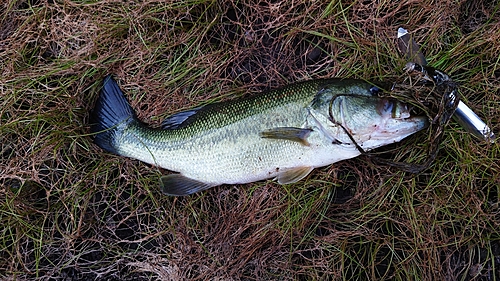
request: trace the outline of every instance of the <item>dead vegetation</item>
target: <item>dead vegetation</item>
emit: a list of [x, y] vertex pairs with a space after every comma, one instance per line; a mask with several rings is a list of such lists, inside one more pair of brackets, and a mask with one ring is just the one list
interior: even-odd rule
[[[199, 0], [165, 1], [131, 1], [5, 0], [0, 7], [0, 277], [9, 280], [369, 280], [500, 280], [499, 145], [480, 143], [452, 121], [447, 128], [435, 163], [416, 177], [375, 163], [367, 155], [320, 169], [300, 183], [282, 187], [270, 181], [240, 186], [222, 186], [183, 199], [161, 196], [157, 181], [164, 170], [130, 159], [109, 155], [93, 144], [88, 132], [88, 117], [105, 74], [115, 74], [142, 120], [156, 126], [167, 115], [199, 104], [241, 96], [303, 80], [339, 76], [389, 81], [400, 74], [406, 62], [395, 49], [395, 31], [400, 25], [412, 31], [432, 65], [449, 73], [461, 85], [463, 98], [498, 134], [500, 110], [500, 16], [498, 3], [482, 1], [340, 1], [324, 2], [272, 1], [225, 3]], [[420, 161], [425, 134], [392, 147], [389, 156], [396, 160]]]

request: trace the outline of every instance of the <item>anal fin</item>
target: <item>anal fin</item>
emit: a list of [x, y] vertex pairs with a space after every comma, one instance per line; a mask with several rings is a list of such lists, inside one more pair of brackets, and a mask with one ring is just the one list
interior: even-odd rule
[[313, 130], [311, 129], [300, 128], [290, 127], [280, 127], [276, 128], [261, 132], [261, 137], [264, 138], [277, 139], [281, 139], [299, 142], [303, 145], [308, 146], [309, 144], [307, 138]]
[[198, 181], [184, 176], [180, 174], [172, 174], [168, 175], [160, 177], [160, 188], [163, 194], [174, 196], [184, 196], [188, 195], [205, 190], [213, 186], [209, 184]]
[[305, 166], [306, 167], [298, 167], [280, 170], [280, 171], [277, 177], [277, 180], [279, 184], [287, 184], [294, 183], [299, 181], [308, 175], [314, 168]]

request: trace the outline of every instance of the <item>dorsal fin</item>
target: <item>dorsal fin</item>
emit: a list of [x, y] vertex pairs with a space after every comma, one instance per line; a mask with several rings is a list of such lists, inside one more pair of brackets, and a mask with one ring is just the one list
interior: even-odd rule
[[162, 129], [177, 129], [181, 127], [187, 123], [186, 121], [191, 117], [195, 115], [195, 114], [205, 106], [201, 106], [196, 108], [176, 113], [168, 117], [163, 121], [161, 125]]

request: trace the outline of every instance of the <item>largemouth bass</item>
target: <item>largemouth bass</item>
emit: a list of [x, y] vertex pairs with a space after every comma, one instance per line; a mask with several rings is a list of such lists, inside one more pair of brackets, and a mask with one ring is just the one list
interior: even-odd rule
[[179, 173], [162, 176], [160, 186], [164, 194], [176, 196], [188, 195], [222, 184], [240, 184], [273, 178], [281, 184], [297, 182], [309, 174], [314, 168], [324, 166], [360, 155], [362, 150], [366, 151], [396, 142], [426, 127], [429, 121], [423, 116], [411, 116], [407, 105], [397, 100], [379, 97], [379, 88], [363, 80], [345, 79], [314, 80], [290, 85], [246, 98], [211, 104], [171, 115], [163, 123], [161, 128], [150, 128], [139, 120], [116, 82], [109, 76], [105, 79], [101, 94], [91, 115], [92, 123], [91, 130], [95, 135], [94, 142], [108, 152], [140, 160]]

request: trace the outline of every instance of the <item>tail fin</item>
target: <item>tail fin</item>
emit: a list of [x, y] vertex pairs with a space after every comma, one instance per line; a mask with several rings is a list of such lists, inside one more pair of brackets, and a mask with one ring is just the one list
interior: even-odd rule
[[118, 154], [115, 145], [115, 139], [116, 135], [119, 131], [119, 125], [125, 125], [137, 118], [134, 111], [129, 104], [115, 80], [109, 74], [104, 80], [103, 86], [101, 93], [91, 114], [90, 120], [91, 122], [91, 132], [95, 133], [94, 142], [100, 147], [112, 153]]

